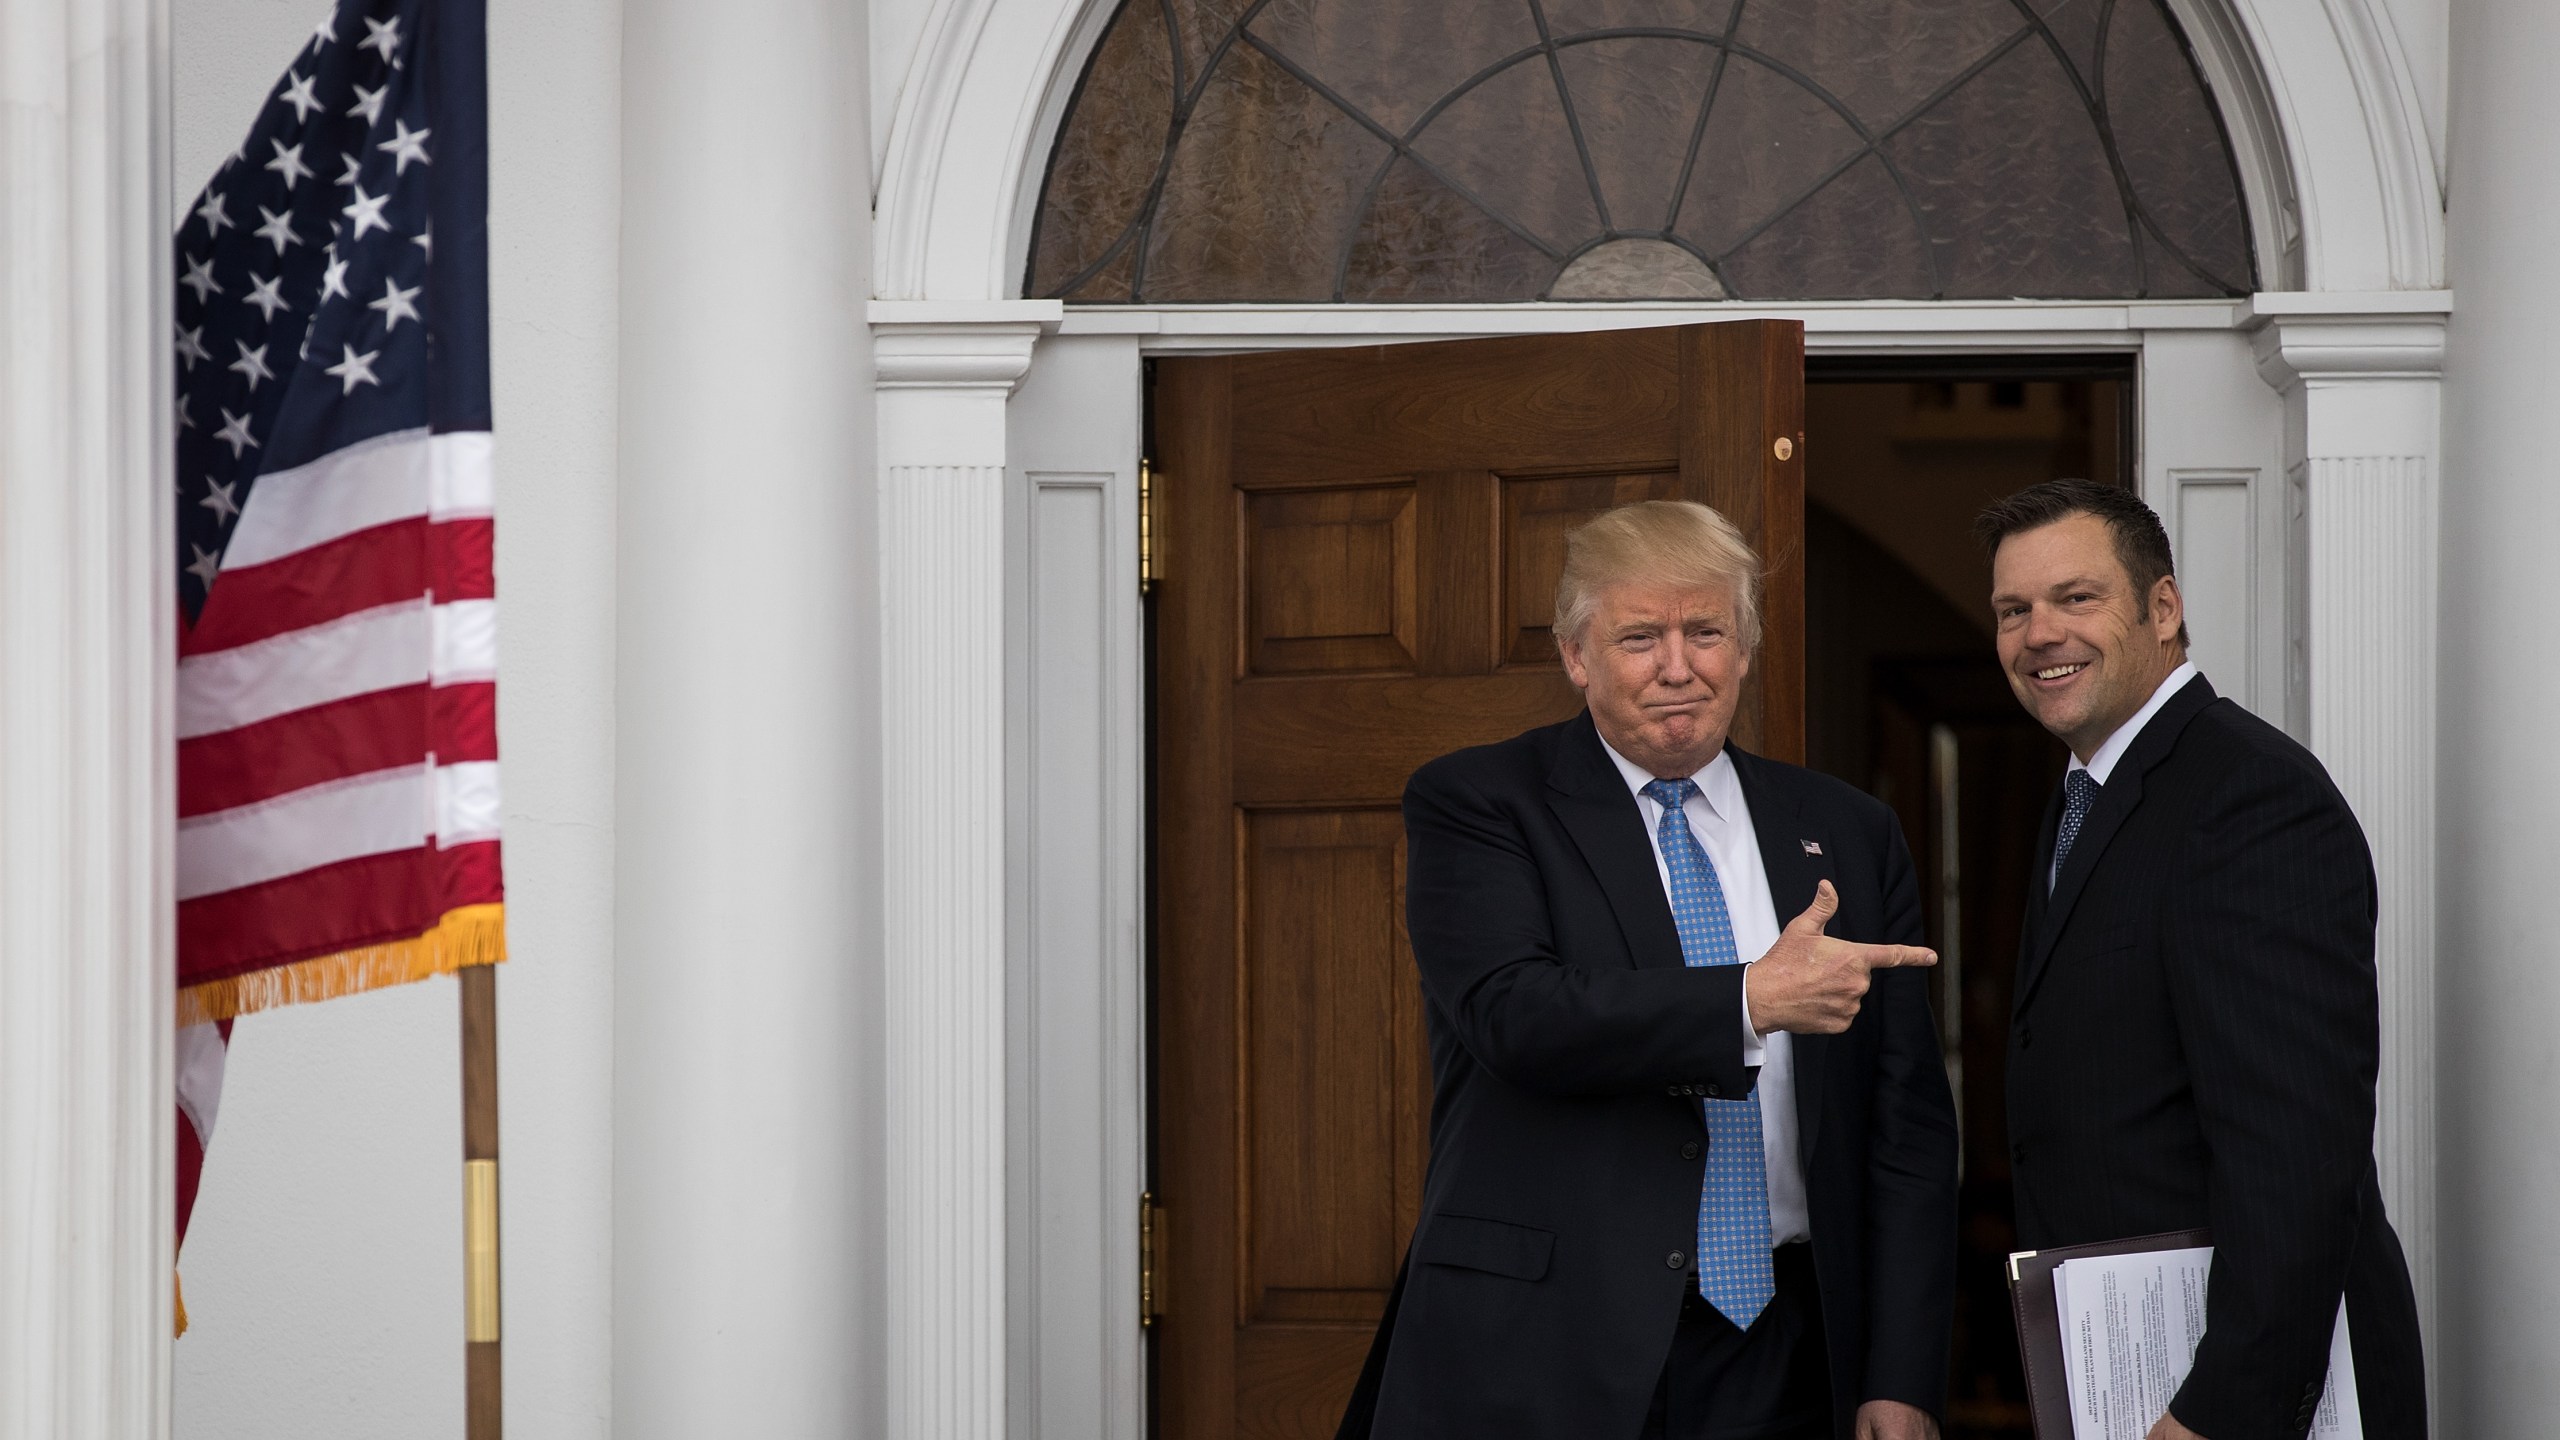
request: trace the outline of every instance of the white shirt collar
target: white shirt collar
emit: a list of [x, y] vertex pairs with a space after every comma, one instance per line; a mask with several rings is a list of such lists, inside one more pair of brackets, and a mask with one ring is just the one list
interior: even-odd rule
[[2085, 765], [2074, 754], [2066, 770], [2086, 769], [2100, 786], [2106, 784], [2112, 772], [2147, 724], [2169, 699], [2200, 673], [2189, 660], [2180, 664], [2160, 683], [2143, 707], [2108, 737]]
[[[1708, 806], [1720, 821], [1730, 822], [1738, 816], [1741, 799], [1738, 774], [1731, 760], [1729, 748], [1720, 748], [1714, 759], [1689, 778], [1696, 782]], [[1655, 776], [1626, 758], [1603, 738], [1600, 743], [1633, 793], [1642, 800], [1645, 787], [1659, 778], [1681, 778]]]

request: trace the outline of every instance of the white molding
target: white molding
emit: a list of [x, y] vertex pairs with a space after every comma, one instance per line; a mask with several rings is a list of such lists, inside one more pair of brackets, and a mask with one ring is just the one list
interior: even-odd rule
[[1009, 864], [1013, 867], [1009, 954], [1010, 1228], [1015, 1244], [1008, 1323], [1010, 1440], [1070, 1440], [1145, 1433], [1145, 1344], [1138, 1320], [1136, 1200], [1145, 1185], [1143, 943], [1144, 728], [1143, 628], [1137, 569], [1137, 461], [1143, 429], [1143, 363], [1130, 337], [1089, 337], [1044, 343], [1010, 408], [1008, 612], [1013, 618], [1006, 672], [1019, 697], [1008, 709]]
[[2282, 393], [2301, 383], [2353, 379], [2435, 379], [2442, 371], [2446, 324], [2453, 304], [2450, 292], [2428, 291], [2381, 295], [2263, 295], [2252, 298], [2247, 321], [2260, 373], [2270, 386]]
[[1041, 327], [1036, 323], [875, 325], [879, 435], [887, 1159], [888, 1434], [951, 1440], [1002, 1440], [1007, 1413], [1006, 931], [1007, 927], [1006, 644], [1006, 400], [1027, 366]]
[[137, 1440], [169, 1433], [172, 1317], [174, 669], [167, 16], [152, 0], [3, 5], [0, 12], [0, 398], [0, 1438]]
[[2449, 296], [2394, 309], [2272, 305], [2252, 320], [2256, 368], [2288, 405], [2288, 470], [2297, 511], [2301, 721], [2296, 731], [2322, 760], [2361, 821], [2373, 853], [2380, 900], [2376, 958], [2381, 1002], [2382, 1054], [2375, 1146], [2386, 1206], [2406, 1249], [2425, 1335], [2435, 1336], [2436, 1174], [2436, 773], [2440, 379]]
[[[2442, 283], [2442, 194], [2406, 58], [2380, 0], [2173, 0], [2232, 128], [2260, 255], [2263, 285], [2318, 290], [2424, 289]], [[1030, 213], [1068, 89], [1113, 5], [1110, 0], [944, 0], [933, 11], [898, 102], [878, 189], [875, 294], [902, 299], [1000, 299], [1019, 293]], [[2287, 216], [2298, 211], [2298, 241]]]

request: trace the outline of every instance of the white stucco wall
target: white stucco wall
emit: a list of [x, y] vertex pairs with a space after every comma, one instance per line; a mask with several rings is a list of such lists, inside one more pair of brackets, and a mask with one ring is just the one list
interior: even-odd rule
[[[500, 703], [512, 961], [500, 976], [506, 1398], [511, 1432], [549, 1437], [603, 1436], [609, 1428], [614, 615], [620, 7], [617, 0], [547, 0], [543, 5], [491, 5], [493, 354], [499, 472], [498, 580], [504, 605]], [[457, 1000], [447, 980], [347, 1000], [249, 1017], [238, 1026], [220, 1120], [182, 1267], [194, 1328], [176, 1347], [176, 1433], [185, 1439], [448, 1440], [462, 1429]], [[174, 182], [183, 203], [246, 132], [262, 99], [324, 10], [324, 0], [173, 0]]]

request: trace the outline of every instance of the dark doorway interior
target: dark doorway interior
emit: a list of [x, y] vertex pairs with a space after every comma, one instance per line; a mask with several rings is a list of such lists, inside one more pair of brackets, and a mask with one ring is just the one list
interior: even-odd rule
[[1959, 1301], [1952, 1359], [1949, 1440], [2027, 1437], [2031, 1432], [2009, 1314], [2004, 1260], [2013, 1243], [2004, 1108], [2005, 1048], [2014, 969], [2035, 830], [2066, 753], [2017, 706], [1995, 661], [1988, 608], [1989, 570], [1968, 528], [1983, 503], [2040, 480], [2071, 475], [2131, 483], [2132, 370], [2121, 357], [2056, 357], [2008, 362], [1815, 362], [1807, 386], [1807, 732], [1809, 764], [1874, 792], [1897, 810], [1921, 876], [1930, 942], [1943, 956], [1931, 983], [1963, 1131]]

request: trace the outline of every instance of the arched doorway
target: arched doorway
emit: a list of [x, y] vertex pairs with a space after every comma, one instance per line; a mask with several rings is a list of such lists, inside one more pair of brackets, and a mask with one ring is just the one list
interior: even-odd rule
[[[910, 1358], [892, 1357], [893, 1416], [977, 1412], [1003, 1390], [1013, 1433], [1136, 1433], [1144, 1414], [1133, 1195], [1145, 1184], [1139, 803], [1144, 781], [1136, 548], [1142, 376], [1149, 355], [1583, 329], [1765, 314], [1803, 319], [1811, 355], [2115, 353], [2140, 377], [2140, 482], [2189, 553], [2208, 553], [2237, 616], [2219, 641], [2262, 705], [2320, 744], [2324, 714], [2350, 729], [2360, 687], [2393, 687], [2373, 658], [2319, 650], [2321, 627], [2373, 604], [2331, 591], [2304, 558], [2335, 540], [2299, 504], [2361, 474], [2432, 475], [2432, 337], [2441, 336], [2441, 296], [2363, 293], [2435, 283], [2434, 183], [2387, 34], [2363, 0], [2340, 0], [2321, 14], [2181, 0], [2169, 6], [2226, 121], [2261, 288], [2246, 300], [2163, 298], [1569, 301], [1552, 288], [1573, 257], [1634, 236], [1556, 240], [1543, 300], [1356, 300], [1306, 292], [1256, 303], [1128, 297], [1104, 306], [1025, 298], [1050, 154], [1118, 7], [1061, 0], [964, 0], [934, 12], [931, 39], [898, 100], [882, 166], [874, 328], [882, 361], [883, 548], [901, 571], [1005, 576], [1004, 604], [972, 617], [993, 647], [1037, 625], [996, 693], [934, 661], [949, 627], [893, 615], [884, 636], [892, 665], [955, 712], [1008, 735], [1017, 762], [978, 796], [1008, 814], [1010, 881], [959, 870], [934, 843], [892, 857], [890, 883], [986, 923], [891, 922], [891, 1027], [968, 1038], [966, 1054], [918, 1057], [893, 1119], [893, 1166], [917, 1181], [892, 1193], [890, 1261]], [[2417, 993], [2387, 1003], [2386, 1102], [2425, 1070], [2432, 1022]], [[2397, 1215], [2424, 1209], [2425, 1125], [2387, 1120], [2382, 1142]], [[932, 837], [971, 799], [944, 789], [890, 803], [889, 826]], [[2424, 909], [2431, 833], [2382, 858], [2386, 888]], [[2333, 765], [2351, 796], [2403, 784], [2392, 762], [2370, 748]], [[958, 1160], [1003, 1137], [1004, 1174], [992, 1193]], [[2352, 537], [2404, 522], [2339, 506], [2325, 512]], [[2382, 455], [2418, 457], [2416, 471], [2351, 465]], [[2371, 347], [2321, 346], [2359, 325]], [[892, 725], [889, 766], [912, 744]]]

